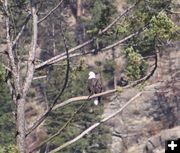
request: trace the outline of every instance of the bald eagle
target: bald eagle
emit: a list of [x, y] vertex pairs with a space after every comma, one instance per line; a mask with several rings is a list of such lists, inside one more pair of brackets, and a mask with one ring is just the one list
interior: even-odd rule
[[[88, 90], [90, 94], [91, 95], [99, 93], [103, 92], [102, 91], [102, 86], [99, 80], [99, 78], [98, 80], [94, 72], [90, 71], [92, 72], [89, 72], [88, 85]], [[94, 104], [97, 105], [98, 105], [98, 104], [100, 101], [101, 97], [98, 97], [94, 100]]]

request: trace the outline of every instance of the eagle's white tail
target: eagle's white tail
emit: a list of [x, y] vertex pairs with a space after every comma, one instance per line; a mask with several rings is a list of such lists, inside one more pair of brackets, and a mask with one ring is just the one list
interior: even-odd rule
[[94, 100], [94, 104], [97, 105], [98, 105], [98, 101], [99, 102], [97, 98]]

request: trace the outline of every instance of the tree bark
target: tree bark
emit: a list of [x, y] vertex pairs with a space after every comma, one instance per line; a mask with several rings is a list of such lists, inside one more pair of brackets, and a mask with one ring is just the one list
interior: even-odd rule
[[[19, 63], [15, 62], [15, 56], [17, 56], [13, 54], [13, 44], [11, 40], [10, 33], [10, 21], [8, 7], [8, 0], [5, 0], [4, 7], [5, 5], [5, 10], [8, 15], [6, 17], [6, 35], [8, 50], [8, 56], [9, 62], [13, 72], [13, 79], [14, 79], [13, 83], [14, 89], [12, 89], [12, 93], [13, 100], [16, 105], [16, 111], [17, 109], [16, 116], [16, 139], [19, 151], [21, 152], [19, 153], [25, 153], [26, 146], [25, 141], [25, 104], [25, 98], [23, 98], [21, 94], [20, 79], [19, 73], [18, 64]], [[15, 40], [14, 45], [16, 42]], [[19, 34], [18, 38], [20, 36]]]
[[19, 151], [21, 152], [19, 153], [25, 153], [26, 151], [25, 133], [25, 101], [24, 99], [20, 99], [18, 100], [17, 101], [17, 111], [16, 124], [17, 128], [16, 126], [17, 131], [16, 135], [16, 139]]
[[77, 9], [77, 10], [76, 14], [77, 18], [81, 17], [81, 0], [77, 0], [76, 3], [77, 7], [76, 5]]
[[31, 43], [31, 50], [29, 51], [28, 66], [27, 72], [25, 80], [22, 91], [22, 94], [19, 93], [16, 97], [16, 108], [17, 112], [16, 121], [16, 128], [17, 132], [16, 135], [16, 139], [18, 147], [19, 152], [22, 153], [26, 153], [26, 139], [25, 120], [25, 101], [26, 97], [31, 85], [33, 79], [34, 71], [34, 62], [36, 50], [37, 40], [38, 29], [37, 24], [37, 16], [35, 6], [35, 0], [30, 0], [31, 5], [31, 9], [32, 19], [33, 20], [32, 25], [32, 31], [33, 31]]
[[[76, 40], [78, 45], [81, 44], [82, 44], [83, 40], [83, 35], [84, 27], [82, 22], [81, 24], [81, 19], [80, 21], [82, 13], [81, 12], [81, 3], [82, 5], [81, 0], [76, 0]], [[83, 51], [83, 48], [79, 49], [82, 51]]]

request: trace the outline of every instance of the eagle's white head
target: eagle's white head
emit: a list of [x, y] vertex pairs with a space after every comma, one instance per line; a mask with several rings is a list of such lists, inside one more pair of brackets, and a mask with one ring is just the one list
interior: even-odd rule
[[92, 71], [90, 71], [89, 74], [89, 78], [88, 79], [96, 78], [96, 76], [94, 72]]

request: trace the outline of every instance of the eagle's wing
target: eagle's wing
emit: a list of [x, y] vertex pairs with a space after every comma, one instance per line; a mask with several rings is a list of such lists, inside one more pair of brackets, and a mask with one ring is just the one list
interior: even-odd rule
[[102, 92], [102, 84], [100, 80], [98, 79], [96, 79], [95, 92], [96, 93], [98, 93]]
[[96, 79], [92, 78], [94, 79], [88, 79], [88, 87], [87, 87], [90, 94], [94, 94], [95, 93], [95, 89]]
[[92, 88], [91, 90], [90, 79], [88, 79], [87, 84], [87, 88], [89, 92], [90, 94], [92, 90]]
[[90, 94], [94, 94], [102, 92], [102, 85], [99, 79], [95, 78], [91, 78], [93, 79], [88, 79], [88, 86], [87, 87]]

